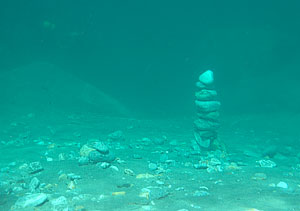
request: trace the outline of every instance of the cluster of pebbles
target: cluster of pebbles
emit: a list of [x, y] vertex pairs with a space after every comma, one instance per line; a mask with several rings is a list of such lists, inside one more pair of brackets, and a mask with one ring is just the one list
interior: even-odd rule
[[212, 144], [217, 138], [217, 130], [219, 127], [219, 115], [220, 103], [217, 99], [217, 92], [213, 89], [213, 85], [214, 79], [213, 73], [211, 70], [207, 70], [199, 76], [199, 80], [196, 84], [197, 90], [195, 94], [196, 99], [195, 102], [197, 114], [197, 118], [194, 122], [194, 136], [197, 143], [201, 148], [209, 148]]

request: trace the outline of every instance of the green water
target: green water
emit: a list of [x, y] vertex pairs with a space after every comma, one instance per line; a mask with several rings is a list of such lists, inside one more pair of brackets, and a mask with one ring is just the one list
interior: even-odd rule
[[[190, 112], [193, 95], [194, 83], [198, 75], [207, 68], [215, 70], [218, 88], [222, 91], [223, 102], [225, 111], [246, 111], [266, 110], [298, 109], [299, 95], [296, 90], [299, 66], [299, 3], [295, 1], [185, 1], [66, 1], [13, 1], [1, 1], [0, 18], [1, 33], [0, 38], [0, 69], [4, 71], [38, 61], [46, 61], [74, 74], [114, 96], [130, 107], [143, 113], [152, 112], [153, 115], [158, 112], [183, 115]], [[289, 105], [285, 102], [291, 99], [298, 101]], [[250, 100], [245, 104], [241, 103]]]
[[[300, 2], [295, 0], [235, 0], [231, 1], [213, 0], [159, 0], [97, 0], [32, 0], [28, 1], [13, 0], [7, 1], [1, 0], [0, 5], [0, 198], [0, 210], [21, 210], [25, 209], [16, 206], [18, 199], [29, 194], [48, 193], [48, 200], [37, 208], [43, 210], [102, 210], [265, 210], [299, 210], [300, 188], [300, 148], [299, 144], [300, 104]], [[215, 148], [195, 153], [193, 142], [193, 122], [197, 116], [194, 102], [196, 89], [195, 84], [200, 74], [209, 69], [214, 72], [214, 86], [221, 104], [220, 113], [220, 127]], [[82, 146], [92, 147], [91, 142], [103, 141], [118, 159], [107, 161], [112, 167], [107, 169], [95, 163], [81, 166]], [[44, 169], [36, 174], [27, 172], [31, 162], [40, 161]], [[64, 196], [68, 202], [58, 209], [51, 203], [60, 196]], [[267, 168], [260, 166], [260, 161], [269, 159], [276, 163], [277, 167]], [[42, 184], [32, 191], [28, 186], [35, 176]], [[211, 166], [204, 170], [196, 166], [203, 161], [208, 162]], [[63, 175], [73, 173], [83, 178], [78, 180]], [[115, 131], [122, 131], [122, 137], [111, 138]], [[211, 157], [218, 159], [221, 164], [210, 164]], [[281, 183], [288, 184], [288, 188], [279, 187]], [[144, 188], [148, 188], [150, 192], [145, 195]], [[161, 191], [152, 190], [153, 186]], [[147, 178], [141, 181], [139, 176]]]

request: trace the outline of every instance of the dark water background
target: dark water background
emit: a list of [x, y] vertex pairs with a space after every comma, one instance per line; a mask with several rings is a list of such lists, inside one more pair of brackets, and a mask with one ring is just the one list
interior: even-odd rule
[[292, 0], [284, 1], [277, 0], [255, 1], [213, 1], [190, 0], [186, 1], [163, 0], [157, 1], [126, 0], [110, 1], [54, 0], [48, 1], [34, 0], [28, 1], [13, 0], [0, 2], [0, 71], [9, 71], [15, 68], [38, 61], [42, 61], [52, 63], [90, 83], [119, 100], [131, 110], [154, 116], [165, 115], [169, 116], [193, 114], [194, 84], [200, 73], [207, 69], [215, 70], [216, 86], [221, 98], [223, 112], [261, 113], [287, 111], [298, 112], [300, 103], [299, 81], [300, 59], [300, 2]]

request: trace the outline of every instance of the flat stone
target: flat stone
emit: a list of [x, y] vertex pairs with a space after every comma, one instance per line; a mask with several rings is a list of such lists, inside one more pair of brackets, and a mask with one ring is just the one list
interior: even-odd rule
[[218, 129], [220, 125], [218, 122], [216, 122], [208, 120], [200, 119], [198, 119], [194, 121], [194, 123], [196, 130], [203, 131], [214, 131]]
[[219, 109], [221, 105], [222, 104], [218, 101], [200, 101], [196, 100], [195, 102], [196, 106], [198, 112], [202, 112], [206, 113], [215, 111], [219, 110]]
[[197, 112], [197, 117], [202, 119], [206, 119], [214, 121], [216, 121], [219, 119], [220, 113], [218, 111], [215, 111], [207, 113], [201, 112]]
[[195, 95], [196, 99], [202, 101], [211, 101], [215, 100], [216, 96], [217, 96], [217, 92], [214, 90], [203, 89], [201, 90], [196, 92]]
[[35, 207], [41, 205], [48, 200], [47, 194], [43, 193], [36, 193], [38, 194], [33, 194], [27, 195], [23, 197], [19, 198], [15, 204], [16, 207], [26, 208], [27, 207]]
[[33, 162], [29, 164], [29, 173], [31, 174], [35, 174], [40, 172], [44, 170], [44, 169], [39, 161], [35, 162]]

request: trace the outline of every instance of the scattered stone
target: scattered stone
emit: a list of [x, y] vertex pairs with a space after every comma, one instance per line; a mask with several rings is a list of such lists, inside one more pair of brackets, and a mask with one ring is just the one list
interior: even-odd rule
[[31, 207], [36, 207], [41, 205], [46, 202], [48, 198], [47, 195], [48, 194], [42, 193], [35, 193], [37, 194], [33, 194], [27, 195], [23, 197], [19, 198], [15, 204], [16, 207], [24, 208]]
[[276, 163], [270, 160], [261, 160], [257, 161], [261, 167], [266, 168], [272, 168], [277, 166]]
[[76, 187], [76, 185], [74, 181], [72, 179], [67, 186], [68, 189], [70, 190], [74, 190]]
[[112, 140], [113, 141], [121, 141], [125, 140], [125, 139], [124, 135], [122, 131], [118, 130], [119, 131], [116, 131], [108, 135], [108, 139]]
[[111, 162], [115, 160], [115, 156], [111, 153], [105, 154], [100, 153], [100, 152], [95, 150], [90, 152], [88, 157], [90, 162], [92, 163], [105, 162], [111, 163]]
[[253, 177], [250, 179], [257, 180], [266, 180], [267, 179], [267, 175], [264, 173], [255, 173]]
[[81, 176], [79, 175], [77, 175], [73, 173], [69, 173], [68, 175], [67, 173], [67, 178], [71, 180], [76, 180], [81, 179]]
[[286, 189], [288, 188], [288, 184], [284, 182], [280, 181], [276, 186], [276, 187]]
[[36, 193], [34, 192], [40, 191], [38, 189], [40, 185], [40, 180], [39, 182], [38, 178], [34, 177], [35, 178], [32, 178], [29, 184], [29, 189], [31, 193]]
[[29, 164], [29, 173], [31, 174], [35, 174], [40, 172], [44, 170], [44, 169], [39, 161], [35, 162], [33, 162]]
[[90, 152], [95, 151], [95, 149], [91, 147], [90, 147], [87, 145], [83, 145], [80, 150], [80, 156], [83, 157], [88, 157], [90, 153]]
[[148, 168], [150, 169], [148, 170], [155, 171], [157, 168], [157, 164], [153, 163], [149, 163]]
[[89, 163], [89, 158], [85, 157], [80, 157], [78, 160], [78, 164], [79, 166], [88, 165]]
[[51, 205], [53, 206], [54, 210], [60, 210], [62, 211], [66, 210], [70, 210], [68, 209], [67, 208], [68, 205], [67, 198], [63, 196], [59, 196], [61, 197], [51, 200]]
[[120, 169], [116, 166], [110, 166], [109, 168], [113, 170], [118, 172], [119, 170]]
[[136, 175], [135, 174], [133, 170], [126, 168], [128, 169], [124, 169], [124, 174], [132, 176]]
[[193, 194], [193, 196], [201, 197], [210, 195], [209, 192], [202, 190], [196, 190]]
[[99, 168], [105, 169], [109, 168], [111, 164], [106, 162], [100, 162], [102, 163], [99, 163], [95, 166], [101, 167]]
[[140, 195], [141, 197], [145, 197], [149, 199], [150, 201], [154, 200], [158, 200], [166, 197], [170, 194], [166, 188], [156, 187], [149, 187], [147, 188], [143, 188]]

